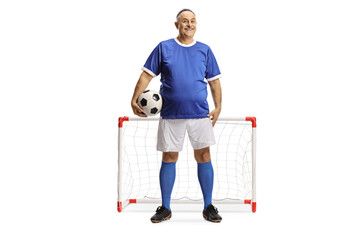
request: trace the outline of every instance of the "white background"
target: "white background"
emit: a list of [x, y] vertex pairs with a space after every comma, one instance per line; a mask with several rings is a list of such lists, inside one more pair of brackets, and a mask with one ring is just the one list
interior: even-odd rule
[[[143, 238], [150, 239], [162, 237], [177, 239], [196, 237], [230, 237], [248, 239], [263, 239], [267, 237], [282, 239], [313, 239], [323, 237], [359, 239], [358, 218], [360, 211], [358, 150], [360, 122], [358, 105], [360, 53], [360, 9], [358, 1], [279, 1], [135, 1], [14, 1], [0, 2], [0, 161], [0, 239], [34, 238], [39, 239], [104, 239]], [[258, 120], [258, 210], [256, 214], [240, 212], [223, 211], [223, 223], [217, 225], [203, 221], [200, 213], [181, 211], [185, 218], [176, 219], [157, 225], [151, 224], [149, 220], [155, 209], [120, 213], [116, 212], [117, 150], [117, 120], [119, 116], [132, 115], [130, 100], [142, 67], [151, 51], [160, 41], [175, 37], [177, 33], [174, 24], [176, 13], [183, 8], [190, 8], [196, 13], [198, 22], [196, 40], [209, 44], [216, 56], [222, 72], [223, 102], [222, 116], [256, 116]], [[158, 89], [160, 79], [154, 78], [149, 88]]]

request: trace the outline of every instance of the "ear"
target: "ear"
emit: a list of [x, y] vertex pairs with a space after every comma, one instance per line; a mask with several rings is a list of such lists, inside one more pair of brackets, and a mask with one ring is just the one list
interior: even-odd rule
[[178, 29], [178, 22], [174, 22], [176, 28]]

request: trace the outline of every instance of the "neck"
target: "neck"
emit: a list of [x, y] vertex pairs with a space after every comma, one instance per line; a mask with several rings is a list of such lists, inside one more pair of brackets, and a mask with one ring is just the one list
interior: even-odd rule
[[192, 43], [194, 41], [193, 37], [189, 37], [178, 35], [177, 39], [183, 44], [187, 45]]

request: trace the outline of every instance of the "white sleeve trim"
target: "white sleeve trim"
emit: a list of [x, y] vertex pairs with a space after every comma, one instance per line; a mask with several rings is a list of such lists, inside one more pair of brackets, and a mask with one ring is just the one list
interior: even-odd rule
[[144, 67], [141, 68], [141, 69], [149, 74], [153, 77], [154, 77], [158, 76], [156, 75], [150, 70]]
[[208, 82], [215, 80], [222, 77], [222, 75], [220, 74], [218, 75], [217, 75], [211, 78], [207, 79]]

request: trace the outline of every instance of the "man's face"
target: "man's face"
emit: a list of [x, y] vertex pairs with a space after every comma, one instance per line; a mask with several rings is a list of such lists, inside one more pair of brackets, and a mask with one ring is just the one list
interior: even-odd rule
[[197, 24], [195, 15], [192, 12], [188, 11], [184, 11], [179, 15], [178, 20], [175, 24], [176, 27], [179, 31], [180, 36], [193, 37], [196, 31], [196, 24]]

